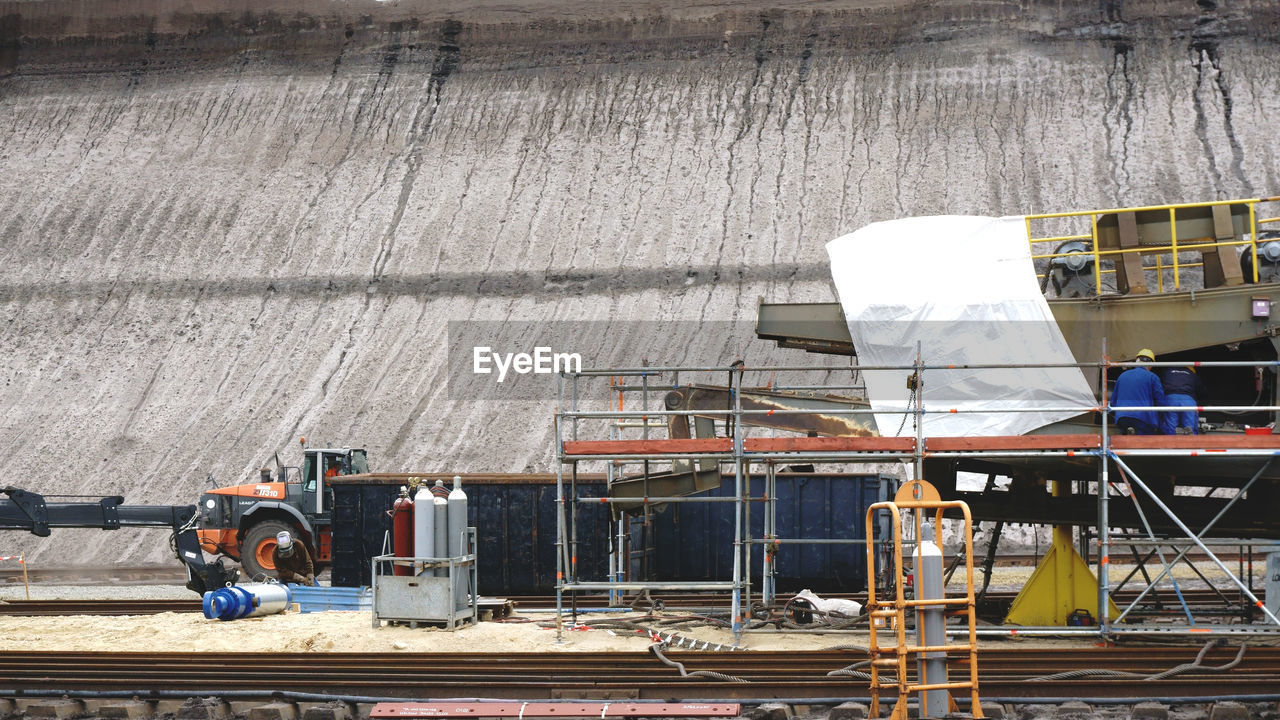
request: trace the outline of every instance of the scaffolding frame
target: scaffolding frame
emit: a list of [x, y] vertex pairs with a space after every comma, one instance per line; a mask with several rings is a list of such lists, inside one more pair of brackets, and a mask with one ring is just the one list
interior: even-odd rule
[[[1055, 627], [982, 628], [978, 634], [1079, 634], [1099, 636], [1193, 634], [1199, 635], [1280, 634], [1280, 620], [1211, 550], [1205, 536], [1222, 516], [1245, 495], [1280, 452], [1280, 436], [1248, 436], [1245, 442], [1206, 441], [1207, 435], [1161, 436], [1165, 442], [1144, 441], [1142, 436], [1115, 438], [1109, 416], [1112, 411], [1176, 411], [1177, 407], [1113, 407], [1104, 381], [1095, 405], [1027, 408], [976, 407], [956, 408], [928, 406], [926, 372], [946, 370], [995, 370], [1019, 367], [1096, 369], [1104, 378], [1108, 369], [1135, 367], [1135, 362], [1113, 362], [1105, 355], [1094, 363], [928, 365], [922, 362], [919, 346], [912, 365], [875, 365], [691, 366], [586, 369], [559, 373], [555, 417], [557, 493], [556, 581], [558, 638], [563, 626], [564, 592], [605, 591], [615, 603], [628, 591], [729, 591], [731, 627], [736, 636], [743, 632], [744, 600], [750, 601], [750, 548], [756, 541], [749, 532], [750, 503], [763, 501], [768, 519], [775, 463], [826, 463], [850, 465], [899, 462], [912, 467], [911, 479], [923, 479], [923, 458], [944, 456], [991, 459], [1092, 457], [1098, 461], [1096, 559], [1099, 617], [1096, 627], [1069, 628]], [[630, 559], [622, 526], [610, 534], [610, 577], [604, 581], [583, 580], [578, 573], [577, 507], [586, 503], [637, 503], [634, 498], [582, 498], [577, 495], [578, 464], [585, 461], [607, 461], [607, 481], [611, 487], [626, 465], [642, 465], [647, 491], [639, 501], [646, 515], [655, 503], [722, 502], [733, 504], [734, 526], [731, 579], [711, 582], [652, 582], [624, 580]], [[844, 373], [864, 370], [893, 370], [913, 374], [918, 383], [914, 404], [907, 412], [914, 422], [914, 437], [744, 437], [749, 426], [741, 421], [751, 414], [808, 414], [813, 410], [744, 410], [740, 399], [748, 373]], [[1215, 518], [1198, 533], [1191, 530], [1125, 462], [1127, 456], [1193, 457], [1256, 457], [1266, 462], [1253, 479], [1241, 486]], [[1180, 596], [1171, 567], [1186, 560], [1192, 546], [1224, 573], [1265, 619], [1265, 627], [1198, 624], [1185, 604], [1187, 624], [1119, 624], [1162, 579], [1169, 576]], [[1095, 435], [1033, 435], [979, 438], [924, 437], [923, 417], [936, 413], [1046, 412], [1099, 413], [1102, 423]], [[1108, 616], [1112, 535], [1109, 513], [1112, 496], [1130, 499], [1137, 506], [1148, 543], [1160, 558], [1164, 570], [1115, 619]], [[730, 438], [651, 439], [649, 431], [673, 416], [707, 416], [709, 411], [650, 409], [648, 393], [680, 386], [680, 377], [702, 373], [729, 373], [732, 407], [713, 412], [731, 424]], [[733, 497], [648, 496], [647, 480], [652, 462], [688, 461], [692, 469], [700, 459], [733, 466]], [[581, 381], [607, 378], [618, 407], [601, 411], [581, 409]], [[1157, 537], [1139, 499], [1145, 499], [1178, 528], [1180, 536]], [[767, 495], [756, 499], [744, 491], [754, 465], [764, 465]], [[610, 421], [608, 440], [579, 440], [580, 423]], [[1279, 361], [1197, 361], [1196, 367], [1280, 367]], [[1200, 406], [1197, 411], [1280, 411], [1280, 406]], [[824, 414], [861, 415], [876, 412], [869, 408], [825, 409]], [[639, 390], [641, 408], [627, 410], [622, 393]], [[772, 569], [766, 561], [761, 574], [765, 593], [771, 593]], [[1161, 546], [1187, 546], [1173, 560], [1166, 559]], [[1276, 541], [1244, 538], [1231, 545], [1273, 545]], [[849, 385], [793, 385], [788, 386], [816, 391]], [[1186, 362], [1142, 363], [1147, 368], [1186, 366]], [[641, 429], [641, 439], [623, 439], [624, 431]], [[1119, 480], [1111, 479], [1113, 464]]]

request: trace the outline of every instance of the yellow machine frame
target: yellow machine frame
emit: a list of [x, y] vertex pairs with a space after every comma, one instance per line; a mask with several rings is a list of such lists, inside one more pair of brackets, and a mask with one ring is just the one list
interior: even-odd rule
[[[1104, 256], [1118, 260], [1126, 254], [1137, 254], [1141, 257], [1155, 255], [1155, 266], [1147, 265], [1144, 269], [1157, 271], [1158, 292], [1164, 292], [1163, 269], [1172, 269], [1173, 290], [1181, 290], [1181, 269], [1200, 266], [1204, 263], [1189, 263], [1180, 260], [1179, 251], [1204, 251], [1226, 246], [1250, 246], [1253, 263], [1252, 284], [1259, 281], [1257, 255], [1258, 225], [1280, 222], [1280, 217], [1258, 218], [1257, 204], [1279, 201], [1280, 197], [1268, 197], [1194, 203], [1185, 203], [1096, 210], [1033, 214], [1025, 216], [1026, 229], [1034, 260], [1066, 257], [1073, 253], [1036, 253], [1036, 244], [1065, 242], [1071, 240], [1090, 240], [1095, 288], [1102, 288], [1101, 275], [1115, 270], [1102, 270], [1100, 261]], [[1101, 215], [1143, 212], [1167, 211], [1169, 215], [1170, 241], [1168, 245], [1130, 248], [1099, 249], [1098, 224]], [[1247, 204], [1250, 239], [1218, 241], [1215, 237], [1179, 238], [1177, 232], [1178, 210]], [[1046, 221], [1087, 217], [1089, 221], [1089, 232], [1045, 237], [1035, 237], [1032, 229], [1033, 221]], [[1169, 266], [1164, 265], [1164, 254], [1171, 254]]]

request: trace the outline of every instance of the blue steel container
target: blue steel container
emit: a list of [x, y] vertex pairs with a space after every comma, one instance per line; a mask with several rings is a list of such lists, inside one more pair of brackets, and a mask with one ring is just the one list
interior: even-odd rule
[[[865, 538], [866, 509], [873, 503], [892, 498], [898, 481], [886, 476], [801, 473], [778, 473], [776, 483], [777, 538], [854, 539]], [[732, 503], [688, 503], [669, 505], [654, 516], [655, 553], [652, 561], [656, 579], [676, 581], [731, 580], [734, 531]], [[848, 592], [866, 589], [866, 563], [865, 544], [781, 544], [776, 559], [776, 590], [782, 594], [808, 588], [818, 592]], [[764, 502], [752, 502], [750, 510], [751, 537], [758, 540], [763, 536]], [[751, 549], [751, 571], [754, 585], [759, 583], [763, 548], [754, 544]], [[733, 497], [734, 484], [733, 476], [726, 476], [720, 488], [708, 492], [712, 496]], [[751, 498], [763, 497], [765, 481], [762, 475], [749, 477]]]
[[[556, 488], [554, 475], [519, 476], [464, 476], [463, 484], [468, 495], [468, 525], [477, 527], [479, 594], [495, 596], [528, 595], [554, 593], [555, 582]], [[336, 587], [356, 587], [372, 585], [370, 558], [383, 553], [384, 534], [391, 528], [387, 512], [397, 495], [402, 479], [363, 483], [345, 480], [333, 483], [334, 497], [331, 584]], [[579, 514], [579, 572], [584, 577], [603, 577], [607, 572], [608, 507], [602, 504], [583, 507]], [[578, 483], [579, 496], [599, 497], [605, 488], [599, 479]]]
[[[553, 474], [507, 477], [464, 476], [469, 499], [468, 523], [478, 530], [479, 593], [492, 596], [543, 595], [555, 592], [556, 483]], [[780, 473], [778, 479], [778, 537], [862, 538], [866, 508], [872, 503], [892, 497], [897, 480], [875, 475]], [[733, 532], [731, 503], [689, 503], [669, 506], [654, 515], [654, 545], [649, 580], [730, 580]], [[383, 553], [383, 538], [390, 526], [388, 514], [403, 479], [364, 483], [345, 480], [334, 484], [333, 557], [331, 581], [334, 586], [355, 587], [371, 585], [370, 558]], [[778, 557], [777, 589], [782, 592], [808, 587], [818, 592], [865, 590], [865, 549], [860, 545], [783, 545]], [[578, 505], [578, 578], [604, 580], [607, 574], [608, 536], [612, 531], [607, 503]], [[578, 482], [579, 497], [601, 497], [605, 487], [597, 476]], [[751, 508], [752, 537], [760, 538], [763, 527], [763, 505], [756, 501]], [[713, 495], [732, 496], [734, 479], [729, 475]], [[759, 498], [764, 489], [764, 476], [752, 477], [752, 495]], [[759, 577], [761, 547], [752, 550], [752, 574]]]

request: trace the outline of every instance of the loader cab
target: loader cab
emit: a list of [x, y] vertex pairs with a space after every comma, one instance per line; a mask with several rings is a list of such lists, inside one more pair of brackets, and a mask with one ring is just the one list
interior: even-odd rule
[[342, 449], [308, 448], [304, 450], [304, 462], [302, 471], [301, 496], [298, 504], [304, 514], [325, 517], [331, 512], [332, 492], [326, 481], [329, 477], [368, 473], [367, 455], [365, 449], [346, 448]]

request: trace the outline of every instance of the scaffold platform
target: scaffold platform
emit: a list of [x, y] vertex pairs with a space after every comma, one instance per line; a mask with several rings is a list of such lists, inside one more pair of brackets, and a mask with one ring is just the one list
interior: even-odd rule
[[[1067, 454], [1095, 454], [1103, 449], [1104, 437], [1100, 434], [946, 437], [925, 437], [920, 445], [923, 456], [985, 452], [1059, 452]], [[733, 438], [694, 439], [641, 439], [564, 441], [561, 456], [564, 460], [625, 458], [639, 456], [676, 456], [732, 459], [735, 454]], [[1244, 450], [1264, 452], [1251, 454], [1280, 454], [1280, 435], [1234, 434], [1171, 436], [1112, 435], [1105, 439], [1110, 450], [1122, 455], [1130, 451], [1158, 451], [1190, 456]], [[896, 459], [917, 453], [917, 440], [909, 437], [808, 437], [802, 438], [743, 438], [742, 455], [854, 453]]]
[[[956, 409], [931, 404], [923, 391], [894, 414], [904, 418], [897, 437], [862, 434], [863, 420], [833, 423], [833, 419], [866, 417], [875, 412], [868, 404], [829, 393], [849, 385], [824, 385], [829, 375], [807, 387], [792, 380], [787, 395], [771, 385], [749, 387], [743, 379], [748, 373], [831, 373], [829, 366], [748, 367], [738, 364], [725, 367], [653, 367], [586, 370], [562, 375], [556, 419], [558, 608], [565, 593], [606, 591], [619, 604], [626, 593], [650, 590], [731, 590], [731, 626], [740, 633], [752, 603], [753, 576], [762, 602], [772, 603], [776, 592], [768, 549], [778, 544], [775, 513], [779, 470], [788, 466], [901, 464], [905, 478], [931, 481], [947, 499], [969, 502], [975, 520], [1052, 525], [1060, 568], [1080, 567], [1088, 582], [1069, 593], [1050, 590], [1053, 572], [1042, 573], [1038, 605], [1091, 602], [1097, 626], [1069, 629], [1057, 614], [1049, 625], [984, 628], [983, 634], [1241, 634], [1280, 635], [1280, 620], [1252, 589], [1252, 573], [1232, 573], [1211, 547], [1270, 548], [1280, 542], [1280, 525], [1260, 510], [1280, 491], [1280, 436], [1258, 428], [1189, 435], [1120, 435], [1108, 420], [1110, 411], [1163, 411], [1169, 408], [1115, 407], [1101, 394], [1088, 404], [1048, 408], [1072, 419], [1024, 435], [928, 435], [925, 418], [941, 414], [1029, 412], [992, 403]], [[724, 502], [733, 507], [732, 576], [687, 585], [633, 577], [633, 522], [645, 524], [665, 504]], [[1240, 626], [1200, 618], [1185, 601], [1171, 570], [1179, 564], [1190, 565], [1201, 581], [1212, 584], [1186, 555], [1194, 549], [1201, 565], [1229, 578], [1217, 593], [1247, 624]], [[611, 503], [615, 525], [609, 536], [610, 569], [607, 579], [579, 577], [576, 560], [579, 544], [607, 539], [579, 536], [578, 507]], [[1135, 624], [1137, 604], [1163, 581], [1172, 585], [1185, 621]], [[1112, 552], [1123, 550], [1137, 559], [1146, 590], [1125, 608], [1117, 608], [1111, 596], [1136, 578], [1134, 572], [1114, 584], [1109, 574]], [[604, 472], [609, 488], [626, 486], [628, 492], [596, 497], [579, 496], [575, 487], [585, 468]], [[1004, 366], [929, 366], [918, 359], [912, 366], [894, 367], [915, 380], [928, 372], [996, 369]], [[1135, 364], [1104, 359], [1074, 365], [1103, 373]], [[1280, 406], [1203, 406], [1197, 411], [1280, 411]], [[986, 489], [960, 488], [960, 473], [986, 475]], [[1211, 361], [1197, 367], [1280, 365], [1277, 361]], [[690, 383], [700, 373], [731, 378], [727, 387]], [[602, 379], [609, 382], [607, 398], [596, 398], [582, 388]], [[751, 548], [765, 547], [765, 560], [753, 575]], [[750, 523], [754, 504], [764, 516], [763, 534]], [[699, 495], [722, 482], [733, 489], [721, 496]], [[750, 492], [750, 477], [764, 476], [764, 494]], [[1157, 561], [1164, 570], [1153, 578], [1144, 567]], [[1072, 525], [1079, 529], [1079, 554], [1072, 548]], [[1000, 488], [994, 481], [1001, 473], [1011, 480]], [[779, 436], [781, 431], [808, 434], [800, 437]], [[886, 368], [854, 365], [849, 371]], [[786, 539], [798, 543], [822, 540]]]

